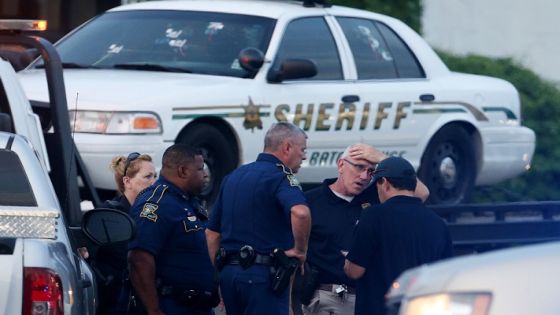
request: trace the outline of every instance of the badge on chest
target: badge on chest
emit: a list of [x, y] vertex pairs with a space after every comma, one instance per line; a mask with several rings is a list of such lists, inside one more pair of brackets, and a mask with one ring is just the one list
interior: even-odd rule
[[185, 228], [185, 232], [193, 232], [198, 231], [203, 229], [204, 227], [198, 219], [196, 215], [192, 213], [187, 213], [187, 216], [185, 220], [183, 220], [184, 228]]

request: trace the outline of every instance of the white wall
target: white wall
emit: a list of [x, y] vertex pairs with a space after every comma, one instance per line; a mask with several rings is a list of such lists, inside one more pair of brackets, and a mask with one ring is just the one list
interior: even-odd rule
[[560, 0], [423, 0], [423, 11], [422, 24], [423, 36], [433, 47], [461, 55], [472, 53], [490, 57], [510, 57], [539, 74], [543, 78], [560, 83]]

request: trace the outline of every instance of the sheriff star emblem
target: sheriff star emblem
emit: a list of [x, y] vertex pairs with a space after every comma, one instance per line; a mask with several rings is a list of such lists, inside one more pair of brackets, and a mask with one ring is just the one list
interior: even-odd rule
[[244, 120], [243, 125], [245, 129], [251, 129], [253, 133], [254, 132], [254, 128], [261, 129], [263, 128], [263, 124], [261, 119], [260, 118], [260, 113], [259, 111], [260, 107], [254, 104], [251, 98], [249, 96], [249, 102], [247, 106], [243, 106], [245, 112], [244, 115]]

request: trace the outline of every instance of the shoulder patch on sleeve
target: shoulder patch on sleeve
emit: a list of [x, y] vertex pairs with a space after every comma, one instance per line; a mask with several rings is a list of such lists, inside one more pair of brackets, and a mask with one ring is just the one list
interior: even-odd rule
[[302, 188], [299, 181], [295, 176], [296, 175], [288, 175], [286, 176], [291, 186], [298, 187], [301, 191], [302, 189]]
[[141, 212], [139, 216], [143, 218], [145, 218], [153, 222], [157, 222], [158, 216], [156, 212], [159, 207], [157, 204], [146, 202], [148, 203], [145, 203]]
[[280, 163], [278, 163], [275, 165], [281, 168], [283, 173], [285, 174], [290, 186], [298, 187], [301, 191], [302, 189], [302, 188], [299, 181], [295, 176], [292, 170], [284, 165]]

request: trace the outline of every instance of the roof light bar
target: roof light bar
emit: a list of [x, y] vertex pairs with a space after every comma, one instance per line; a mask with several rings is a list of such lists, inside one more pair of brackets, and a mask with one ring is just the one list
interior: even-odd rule
[[32, 20], [16, 19], [0, 19], [0, 31], [6, 30], [9, 31], [43, 31], [47, 30], [47, 20]]

